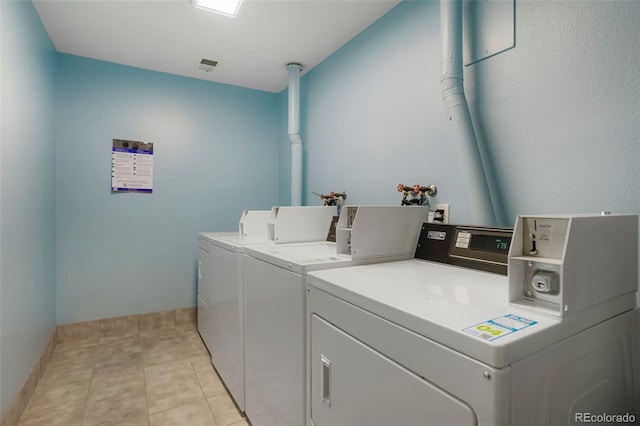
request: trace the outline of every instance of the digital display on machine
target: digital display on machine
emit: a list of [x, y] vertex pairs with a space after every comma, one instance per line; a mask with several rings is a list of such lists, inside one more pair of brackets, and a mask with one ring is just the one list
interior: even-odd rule
[[486, 251], [500, 253], [508, 253], [511, 241], [511, 237], [509, 236], [484, 235], [480, 234], [473, 234], [470, 241], [469, 248], [482, 251]]

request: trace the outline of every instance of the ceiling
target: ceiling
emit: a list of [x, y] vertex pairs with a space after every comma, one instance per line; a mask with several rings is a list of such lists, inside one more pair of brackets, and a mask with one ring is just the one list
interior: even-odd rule
[[[235, 18], [195, 8], [191, 0], [70, 0], [34, 0], [34, 4], [56, 49], [60, 52], [157, 71], [272, 92], [279, 92], [287, 86], [286, 63], [295, 62], [303, 65], [303, 75], [395, 6], [400, 0], [244, 0]], [[196, 68], [202, 58], [218, 61], [218, 65], [209, 73]]]

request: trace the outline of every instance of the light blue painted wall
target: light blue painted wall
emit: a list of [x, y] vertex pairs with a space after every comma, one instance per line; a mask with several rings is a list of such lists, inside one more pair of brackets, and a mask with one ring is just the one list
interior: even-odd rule
[[[639, 34], [640, 2], [551, 2], [517, 1], [516, 6], [516, 48], [465, 69], [465, 83], [472, 112], [498, 183], [498, 203], [504, 225], [513, 225], [516, 214], [613, 211], [639, 213], [640, 195], [636, 188], [640, 178], [640, 72]], [[301, 129], [305, 146], [305, 200], [310, 201], [313, 192], [347, 189], [350, 203], [398, 203], [397, 183], [435, 183], [439, 190], [435, 202], [450, 202], [452, 222], [466, 223], [473, 207], [467, 204], [458, 175], [459, 166], [451, 145], [439, 89], [441, 46], [438, 2], [404, 1], [302, 78], [303, 105]], [[281, 162], [287, 160], [281, 150]]]
[[[266, 209], [279, 202], [278, 139], [280, 116], [277, 94], [212, 83], [61, 54], [59, 59], [56, 102], [57, 218], [57, 319], [59, 324], [194, 306], [196, 301], [197, 232], [236, 230], [242, 209]], [[111, 143], [113, 138], [154, 142], [154, 194], [112, 194], [110, 186]]]
[[379, 20], [303, 77], [302, 131], [305, 147], [306, 171], [305, 200], [315, 202], [314, 192], [347, 191], [349, 204], [400, 204], [401, 196], [396, 190], [398, 184], [436, 184], [439, 190], [434, 202], [450, 202], [453, 221], [465, 222], [469, 216], [468, 206], [463, 194], [462, 183], [457, 174], [458, 165], [453, 146], [448, 143], [450, 136], [440, 95], [440, 31], [438, 2], [402, 2]]
[[4, 414], [36, 363], [55, 327], [55, 172], [53, 107], [55, 68], [55, 50], [31, 2], [19, 1], [1, 1], [0, 6], [1, 45], [0, 203], [0, 413]]
[[606, 2], [546, 2], [522, 1], [516, 3], [516, 48], [467, 69], [470, 75], [468, 92], [494, 161], [496, 174], [504, 199], [506, 215], [512, 222], [517, 214], [545, 213], [598, 212], [605, 210], [628, 213], [640, 212], [640, 74], [640, 1]]

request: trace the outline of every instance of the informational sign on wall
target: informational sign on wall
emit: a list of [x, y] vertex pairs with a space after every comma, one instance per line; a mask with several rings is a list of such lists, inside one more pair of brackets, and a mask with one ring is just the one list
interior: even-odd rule
[[112, 156], [112, 192], [136, 192], [151, 193], [153, 188], [153, 143], [127, 140], [113, 139]]

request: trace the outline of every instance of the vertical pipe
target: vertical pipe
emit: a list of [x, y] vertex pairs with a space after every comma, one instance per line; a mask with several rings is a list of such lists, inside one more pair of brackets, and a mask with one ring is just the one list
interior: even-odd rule
[[291, 63], [286, 65], [289, 72], [288, 97], [288, 132], [291, 143], [291, 206], [300, 206], [302, 203], [302, 164], [303, 160], [302, 153], [302, 141], [299, 133], [300, 113], [300, 72], [302, 68], [301, 64]]
[[448, 121], [453, 127], [454, 142], [465, 194], [470, 210], [471, 224], [482, 225], [496, 225], [496, 217], [492, 203], [488, 184], [464, 91], [463, 78], [462, 39], [462, 0], [441, 0], [440, 4], [441, 12], [441, 28], [443, 45], [441, 86], [443, 102], [447, 110]]

